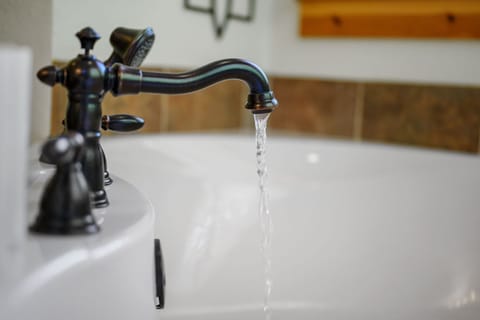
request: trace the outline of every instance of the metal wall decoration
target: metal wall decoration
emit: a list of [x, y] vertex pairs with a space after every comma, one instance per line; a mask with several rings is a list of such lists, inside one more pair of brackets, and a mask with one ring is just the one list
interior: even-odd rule
[[222, 1], [226, 1], [226, 5], [225, 10], [223, 14], [223, 19], [219, 19], [217, 13], [217, 9], [216, 0], [210, 0], [209, 6], [202, 6], [191, 4], [190, 0], [184, 0], [184, 7], [189, 10], [210, 14], [212, 21], [215, 33], [217, 38], [221, 38], [224, 33], [229, 21], [234, 20], [246, 22], [252, 21], [254, 17], [255, 0], [248, 0], [248, 6], [245, 14], [239, 14], [234, 12], [233, 5], [234, 0], [220, 0]]

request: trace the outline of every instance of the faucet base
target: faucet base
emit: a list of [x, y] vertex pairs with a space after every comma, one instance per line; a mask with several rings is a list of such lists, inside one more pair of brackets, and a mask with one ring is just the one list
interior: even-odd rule
[[38, 220], [28, 229], [34, 233], [54, 235], [72, 235], [91, 234], [99, 232], [100, 228], [95, 221], [92, 215], [87, 216], [71, 220], [68, 224], [63, 221], [55, 221], [47, 222]]
[[95, 208], [103, 208], [108, 206], [110, 204], [109, 203], [106, 191], [102, 189], [103, 190], [99, 190], [93, 191], [90, 193], [92, 206]]

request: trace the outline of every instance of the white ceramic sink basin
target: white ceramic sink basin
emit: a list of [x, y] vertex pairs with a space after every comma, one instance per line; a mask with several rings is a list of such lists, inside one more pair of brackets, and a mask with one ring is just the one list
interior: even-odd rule
[[[102, 138], [115, 184], [107, 188], [111, 204], [107, 209], [94, 211], [103, 228], [99, 234], [87, 236], [55, 237], [29, 234], [21, 248], [9, 254], [12, 259], [0, 262], [0, 319], [110, 319], [221, 320], [266, 319], [263, 310], [264, 274], [261, 231], [258, 215], [259, 192], [253, 136], [188, 134]], [[480, 319], [480, 160], [478, 156], [358, 143], [302, 138], [270, 137], [267, 144], [269, 174], [270, 211], [274, 222], [272, 265], [273, 288], [271, 297], [272, 319], [409, 320]], [[167, 283], [165, 309], [155, 310], [153, 237], [159, 238], [162, 243]], [[53, 170], [37, 167], [30, 180], [30, 222], [38, 209], [38, 199], [44, 183]]]
[[[394, 147], [299, 138], [269, 137], [268, 145], [270, 209], [274, 223], [272, 267], [273, 271], [273, 287], [271, 301], [274, 319], [415, 319], [422, 320], [455, 319], [480, 320], [480, 159], [476, 156]], [[263, 263], [258, 215], [258, 193], [254, 136], [203, 135], [170, 135], [103, 138], [103, 145], [107, 155], [110, 171], [135, 185], [151, 200], [156, 212], [155, 234], [162, 242], [166, 272], [166, 308], [157, 312], [158, 319], [263, 319]]]
[[[115, 188], [108, 188], [111, 205], [107, 208], [94, 210], [94, 214], [101, 228], [101, 232], [89, 235], [71, 235], [65, 236], [28, 233], [26, 239], [16, 248], [4, 253], [8, 260], [0, 263], [0, 320], [18, 320], [39, 319], [43, 320], [118, 319], [153, 319], [155, 315], [153, 252], [154, 248], [153, 235], [154, 213], [150, 204], [136, 188], [118, 177]], [[29, 198], [28, 208], [31, 222], [39, 211], [38, 201], [44, 188], [44, 184], [53, 172], [52, 168], [41, 166], [37, 164], [30, 177]]]

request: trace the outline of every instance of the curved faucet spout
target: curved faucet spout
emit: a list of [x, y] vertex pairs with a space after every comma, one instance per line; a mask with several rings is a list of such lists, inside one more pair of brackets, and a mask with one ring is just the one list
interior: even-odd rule
[[248, 84], [250, 91], [247, 102], [246, 107], [254, 113], [262, 113], [271, 112], [278, 104], [271, 90], [267, 76], [258, 66], [251, 62], [240, 59], [226, 59], [211, 63], [200, 68], [189, 72], [175, 74], [143, 71], [139, 69], [125, 66], [120, 64], [116, 64], [110, 69], [109, 80], [111, 84], [111, 90], [114, 95], [135, 94], [142, 92], [148, 93], [171, 94], [179, 94], [188, 93], [202, 89], [222, 81], [232, 79], [242, 80]]

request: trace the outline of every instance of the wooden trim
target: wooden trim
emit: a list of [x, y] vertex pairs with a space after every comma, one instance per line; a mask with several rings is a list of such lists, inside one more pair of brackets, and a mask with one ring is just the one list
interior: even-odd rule
[[347, 0], [300, 0], [300, 35], [307, 37], [319, 36], [379, 37], [426, 38], [480, 38], [480, 0]]

